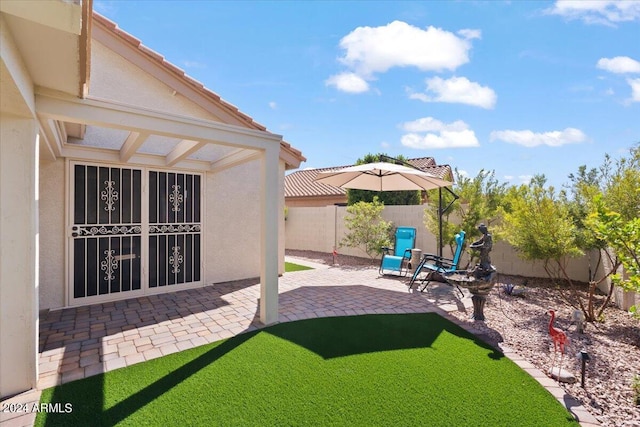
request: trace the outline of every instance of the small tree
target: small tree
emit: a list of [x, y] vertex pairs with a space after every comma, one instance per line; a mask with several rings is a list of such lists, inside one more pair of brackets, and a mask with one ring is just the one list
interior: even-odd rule
[[[613, 293], [615, 284], [629, 290], [634, 290], [633, 282], [637, 280], [637, 266], [633, 265], [634, 227], [640, 212], [640, 144], [630, 150], [631, 155], [614, 161], [606, 154], [603, 164], [597, 169], [587, 170], [586, 166], [581, 166], [576, 174], [569, 174], [571, 184], [562, 195], [576, 228], [576, 245], [584, 251], [597, 250], [597, 263], [593, 269], [590, 263], [586, 307], [581, 306], [588, 320], [594, 320], [600, 318]], [[595, 291], [608, 277], [612, 277], [605, 299], [596, 308], [595, 299]], [[629, 279], [624, 280], [615, 274], [622, 263]], [[603, 255], [609, 259], [608, 265], [602, 264]]]
[[[347, 189], [347, 205], [352, 205], [361, 201], [368, 202], [372, 202], [375, 196], [386, 205], [417, 205], [421, 204], [421, 196], [419, 191], [388, 191], [382, 192], [354, 189]], [[379, 154], [368, 154], [356, 161], [356, 165], [380, 162], [382, 157], [387, 155], [379, 152]], [[405, 157], [400, 155], [396, 158], [401, 161], [407, 161]]]
[[[622, 215], [607, 208], [601, 196], [597, 196], [594, 201], [595, 211], [588, 217], [586, 224], [598, 238], [606, 242], [615, 253], [619, 261], [612, 267], [612, 283], [619, 286], [628, 291], [640, 292], [640, 216], [625, 222]], [[616, 270], [620, 263], [623, 267], [626, 276], [619, 275]], [[638, 314], [638, 307], [633, 306], [632, 311]], [[636, 188], [636, 192], [640, 193], [640, 188]]]
[[382, 219], [381, 214], [384, 208], [384, 204], [375, 197], [371, 203], [365, 202], [359, 202], [346, 208], [347, 212], [345, 219], [345, 223], [346, 227], [349, 231], [341, 241], [341, 246], [360, 248], [371, 258], [382, 253], [382, 247], [388, 247], [391, 243], [390, 235], [392, 224]]

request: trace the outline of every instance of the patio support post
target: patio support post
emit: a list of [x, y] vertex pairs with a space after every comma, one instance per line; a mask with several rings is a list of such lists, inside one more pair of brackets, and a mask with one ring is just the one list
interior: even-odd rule
[[0, 81], [0, 91], [3, 101], [0, 106], [0, 399], [37, 387], [38, 374], [38, 254], [38, 204], [39, 142], [32, 80], [4, 19], [0, 13], [0, 62], [2, 66], [2, 77]]
[[268, 144], [261, 157], [261, 181], [262, 185], [261, 198], [261, 263], [260, 286], [260, 321], [266, 325], [278, 322], [278, 267], [279, 201], [279, 144]]
[[0, 113], [0, 238], [0, 397], [4, 398], [37, 387], [38, 332], [38, 156], [38, 138], [35, 120], [10, 116]]

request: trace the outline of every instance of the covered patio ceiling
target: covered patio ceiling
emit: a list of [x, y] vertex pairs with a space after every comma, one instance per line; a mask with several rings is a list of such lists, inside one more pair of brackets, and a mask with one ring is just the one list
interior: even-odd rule
[[295, 150], [282, 140], [282, 136], [265, 131], [146, 109], [118, 103], [113, 101], [88, 97], [84, 99], [44, 89], [37, 89], [36, 94], [36, 111], [41, 127], [41, 158], [51, 160], [62, 157], [72, 157], [78, 159], [142, 165], [157, 167], [172, 167], [191, 170], [217, 172], [258, 158], [267, 145], [280, 145], [280, 156], [289, 165], [295, 165]]

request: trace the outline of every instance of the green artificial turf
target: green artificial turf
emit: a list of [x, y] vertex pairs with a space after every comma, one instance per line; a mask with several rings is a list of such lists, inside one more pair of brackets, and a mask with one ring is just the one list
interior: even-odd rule
[[397, 315], [374, 315], [313, 319], [280, 324], [193, 349], [45, 390], [40, 403], [72, 403], [73, 412], [63, 414], [38, 414], [36, 426], [85, 426], [112, 425], [149, 426], [374, 426], [575, 426], [579, 425], [556, 399], [514, 363], [454, 324], [434, 313]]
[[285, 272], [291, 272], [307, 270], [311, 270], [314, 268], [310, 267], [301, 265], [293, 263], [287, 262], [285, 262]]

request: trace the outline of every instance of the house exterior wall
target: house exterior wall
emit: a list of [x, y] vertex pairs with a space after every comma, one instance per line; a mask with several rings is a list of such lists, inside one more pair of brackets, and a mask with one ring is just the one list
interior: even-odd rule
[[91, 57], [91, 78], [90, 95], [96, 97], [115, 100], [120, 102], [170, 113], [210, 120], [219, 121], [221, 120], [179, 94], [173, 94], [173, 89], [142, 70], [102, 44], [94, 40], [92, 44]]
[[0, 399], [36, 387], [38, 374], [37, 362], [38, 354], [38, 215], [38, 147], [37, 124], [35, 119], [34, 85], [20, 53], [1, 13], [0, 16], [0, 110], [0, 350]]
[[40, 259], [39, 274], [40, 278], [39, 291], [40, 305], [41, 309], [49, 309], [65, 307], [65, 290], [66, 286], [65, 277], [65, 205], [66, 167], [63, 158], [52, 162], [40, 162], [40, 180], [39, 184], [40, 200], [39, 206], [40, 230]]
[[213, 174], [207, 174], [206, 185], [207, 189], [205, 234], [206, 256], [205, 279], [208, 284], [260, 276], [259, 246], [260, 224], [260, 173], [259, 161], [257, 160]]
[[[259, 159], [217, 172], [204, 172], [203, 177], [204, 186], [203, 199], [204, 214], [202, 247], [204, 268], [202, 279], [203, 285], [260, 276], [261, 165]], [[214, 120], [218, 118], [169, 89], [164, 83], [158, 81], [98, 42], [92, 44], [92, 67], [91, 96], [112, 99], [122, 103], [159, 110], [178, 115]], [[40, 189], [42, 196], [40, 212], [43, 239], [40, 254], [40, 299], [42, 309], [56, 309], [67, 306], [66, 251], [66, 222], [65, 215], [67, 204], [65, 189], [68, 184], [68, 167], [64, 159], [42, 163]], [[93, 132], [88, 128], [83, 143], [95, 147], [109, 148], [110, 139], [123, 136], [115, 134], [122, 131]], [[284, 182], [285, 164], [281, 159], [278, 166], [280, 210], [279, 222], [284, 225]], [[279, 272], [284, 273], [284, 226], [278, 232], [280, 237], [278, 246]], [[131, 167], [131, 164], [111, 164], [120, 167]]]
[[[324, 252], [331, 252], [334, 246], [338, 246], [347, 232], [344, 222], [346, 214], [346, 207], [327, 206], [318, 208], [307, 207], [301, 208], [289, 208], [286, 224], [286, 249], [309, 250]], [[393, 222], [394, 226], [413, 226], [417, 229], [416, 248], [422, 249], [423, 253], [437, 253], [437, 237], [427, 231], [423, 223], [423, 217], [424, 205], [414, 206], [389, 206], [385, 207], [382, 215], [383, 219]], [[547, 277], [542, 262], [533, 262], [522, 260], [512, 246], [505, 242], [496, 242], [491, 253], [491, 260], [500, 273], [530, 277]], [[582, 257], [570, 260], [567, 271], [572, 279], [584, 282], [588, 281], [589, 263], [589, 257]], [[338, 247], [338, 254], [366, 257], [364, 251], [358, 248]], [[444, 257], [451, 257], [451, 250], [446, 245], [443, 251]], [[468, 255], [463, 255], [462, 263], [468, 263]]]
[[38, 303], [37, 298], [38, 274], [37, 266], [38, 240], [38, 206], [37, 191], [38, 169], [37, 163], [38, 153], [37, 129], [35, 120], [10, 116], [0, 113], [0, 206], [0, 349], [0, 397], [13, 395], [36, 386], [37, 374]]
[[[205, 266], [203, 285], [211, 285], [216, 283], [260, 276], [260, 176], [259, 159], [218, 173], [204, 174], [205, 186], [205, 213], [203, 247]], [[52, 162], [42, 163], [40, 179], [40, 283], [39, 292], [41, 309], [56, 309], [66, 306], [65, 253], [65, 204], [66, 166], [63, 159]], [[284, 273], [284, 205], [281, 201], [281, 222], [278, 254], [280, 274]], [[284, 177], [284, 162], [280, 163], [280, 177]], [[283, 200], [284, 188], [282, 183], [279, 189], [280, 199]]]

